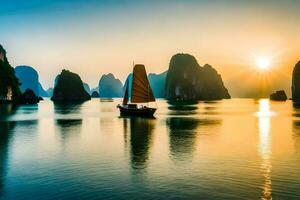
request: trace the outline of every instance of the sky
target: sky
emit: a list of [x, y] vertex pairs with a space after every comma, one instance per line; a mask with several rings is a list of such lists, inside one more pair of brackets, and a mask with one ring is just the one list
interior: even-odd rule
[[[189, 53], [196, 57], [200, 65], [210, 64], [221, 74], [226, 86], [231, 94], [245, 95], [253, 90], [262, 90], [266, 87], [272, 90], [279, 89], [285, 89], [290, 95], [291, 76], [294, 65], [300, 58], [300, 12], [298, 12], [300, 1], [293, 0], [273, 1], [199, 0], [123, 1], [77, 0], [0, 0], [0, 42], [7, 51], [9, 60], [12, 66], [25, 65], [33, 66], [39, 73], [41, 83], [46, 88], [53, 86], [54, 77], [64, 68], [79, 74], [84, 82], [88, 83], [92, 87], [96, 87], [100, 78], [103, 74], [112, 73], [123, 82], [132, 69], [133, 62], [145, 64], [148, 73], [161, 73], [168, 69], [169, 62], [172, 56], [177, 53]], [[260, 70], [257, 65], [257, 60], [262, 58], [268, 60], [270, 68], [266, 70]]]

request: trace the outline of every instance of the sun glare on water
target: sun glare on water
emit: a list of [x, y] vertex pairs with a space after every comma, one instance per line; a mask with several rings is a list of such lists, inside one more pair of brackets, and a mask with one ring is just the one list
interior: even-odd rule
[[257, 67], [261, 70], [266, 70], [270, 68], [270, 61], [266, 58], [258, 58], [256, 61]]

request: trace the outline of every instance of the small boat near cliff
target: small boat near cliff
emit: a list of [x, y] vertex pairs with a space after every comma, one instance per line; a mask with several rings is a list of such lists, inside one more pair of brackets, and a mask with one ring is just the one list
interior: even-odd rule
[[[126, 87], [122, 105], [118, 105], [117, 107], [119, 108], [121, 116], [132, 116], [149, 117], [153, 117], [154, 113], [158, 109], [149, 107], [149, 103], [151, 102], [155, 102], [155, 98], [147, 77], [145, 66], [140, 64], [138, 64], [134, 66], [132, 77], [131, 75], [126, 81], [125, 87]], [[143, 105], [146, 103], [148, 105]]]

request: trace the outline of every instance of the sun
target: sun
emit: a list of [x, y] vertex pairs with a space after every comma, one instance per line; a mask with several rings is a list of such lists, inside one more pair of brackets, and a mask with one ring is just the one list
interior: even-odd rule
[[266, 70], [270, 68], [270, 60], [266, 58], [258, 58], [256, 61], [257, 67], [261, 70]]

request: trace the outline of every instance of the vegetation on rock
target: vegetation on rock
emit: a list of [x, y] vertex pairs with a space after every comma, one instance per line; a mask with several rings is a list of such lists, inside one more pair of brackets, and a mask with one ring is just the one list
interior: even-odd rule
[[5, 49], [0, 44], [0, 101], [7, 101], [5, 100], [11, 101], [15, 103], [18, 103], [20, 99], [19, 100], [21, 93], [19, 87], [19, 82], [15, 74], [14, 68], [10, 65], [7, 59]]

